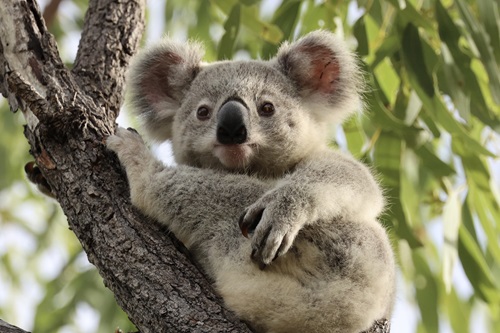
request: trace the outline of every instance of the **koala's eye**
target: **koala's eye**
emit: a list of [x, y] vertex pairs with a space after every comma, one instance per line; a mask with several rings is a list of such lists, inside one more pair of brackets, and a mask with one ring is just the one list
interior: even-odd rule
[[260, 108], [258, 112], [260, 116], [268, 117], [273, 115], [275, 111], [275, 108], [273, 104], [269, 102], [265, 102]]
[[210, 118], [211, 114], [210, 110], [206, 107], [204, 106], [202, 106], [197, 110], [196, 115], [199, 120], [207, 120]]

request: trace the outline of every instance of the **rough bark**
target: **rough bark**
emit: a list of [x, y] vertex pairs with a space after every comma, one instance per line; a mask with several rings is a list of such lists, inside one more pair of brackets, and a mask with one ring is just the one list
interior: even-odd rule
[[0, 333], [29, 333], [15, 326], [11, 325], [0, 319]]
[[[73, 70], [68, 70], [61, 61], [54, 38], [47, 30], [35, 0], [2, 0], [0, 7], [0, 91], [8, 100], [12, 111], [22, 110], [27, 122], [25, 133], [31, 147], [31, 152], [67, 217], [69, 225], [80, 241], [89, 259], [98, 269], [106, 286], [112, 290], [118, 302], [141, 332], [248, 332], [248, 328], [223, 307], [221, 299], [214, 293], [210, 283], [182, 252], [177, 250], [173, 241], [160, 226], [142, 216], [130, 206], [126, 179], [115, 156], [105, 149], [104, 138], [114, 131], [115, 121], [122, 99], [125, 71], [131, 57], [137, 49], [144, 24], [144, 0], [90, 0], [80, 44]], [[4, 322], [0, 322], [0, 332], [18, 332]], [[377, 330], [375, 324], [372, 332], [389, 332]]]

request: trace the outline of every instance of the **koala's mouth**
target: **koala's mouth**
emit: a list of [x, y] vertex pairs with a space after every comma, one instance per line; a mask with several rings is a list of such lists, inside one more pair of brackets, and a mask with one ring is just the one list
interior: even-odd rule
[[229, 169], [240, 169], [244, 168], [249, 165], [251, 159], [254, 154], [255, 144], [245, 143], [247, 144], [216, 144], [213, 150], [213, 154], [221, 163], [225, 167]]

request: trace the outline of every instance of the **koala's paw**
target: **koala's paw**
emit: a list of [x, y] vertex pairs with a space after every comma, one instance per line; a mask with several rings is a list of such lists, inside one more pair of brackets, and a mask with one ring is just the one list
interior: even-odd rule
[[313, 218], [312, 208], [309, 200], [304, 200], [301, 195], [295, 196], [293, 190], [281, 188], [273, 191], [266, 194], [247, 209], [240, 219], [239, 225], [244, 236], [252, 235], [252, 249], [251, 258], [258, 263], [261, 269], [263, 269], [274, 260], [280, 256], [284, 255], [291, 247], [298, 233], [307, 222]]
[[117, 155], [121, 163], [126, 167], [133, 165], [140, 165], [146, 161], [148, 156], [146, 155], [148, 151], [140, 135], [133, 129], [127, 129], [119, 127], [116, 130], [115, 134], [110, 136], [106, 140], [106, 144], [107, 148], [115, 152]]

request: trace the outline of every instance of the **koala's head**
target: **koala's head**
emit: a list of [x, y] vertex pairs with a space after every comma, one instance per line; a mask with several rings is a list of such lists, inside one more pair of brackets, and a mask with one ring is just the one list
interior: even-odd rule
[[354, 58], [341, 41], [332, 34], [324, 31], [318, 31], [309, 34], [294, 43], [281, 45], [276, 57], [268, 61], [225, 61], [208, 64], [201, 62], [202, 48], [197, 43], [179, 43], [168, 39], [138, 55], [129, 75], [129, 88], [134, 110], [141, 118], [147, 135], [157, 141], [171, 139], [175, 158], [178, 163], [201, 167], [223, 169], [273, 176], [282, 174], [299, 162], [327, 145], [328, 124], [339, 123], [359, 106], [358, 91], [360, 87], [359, 72]]

